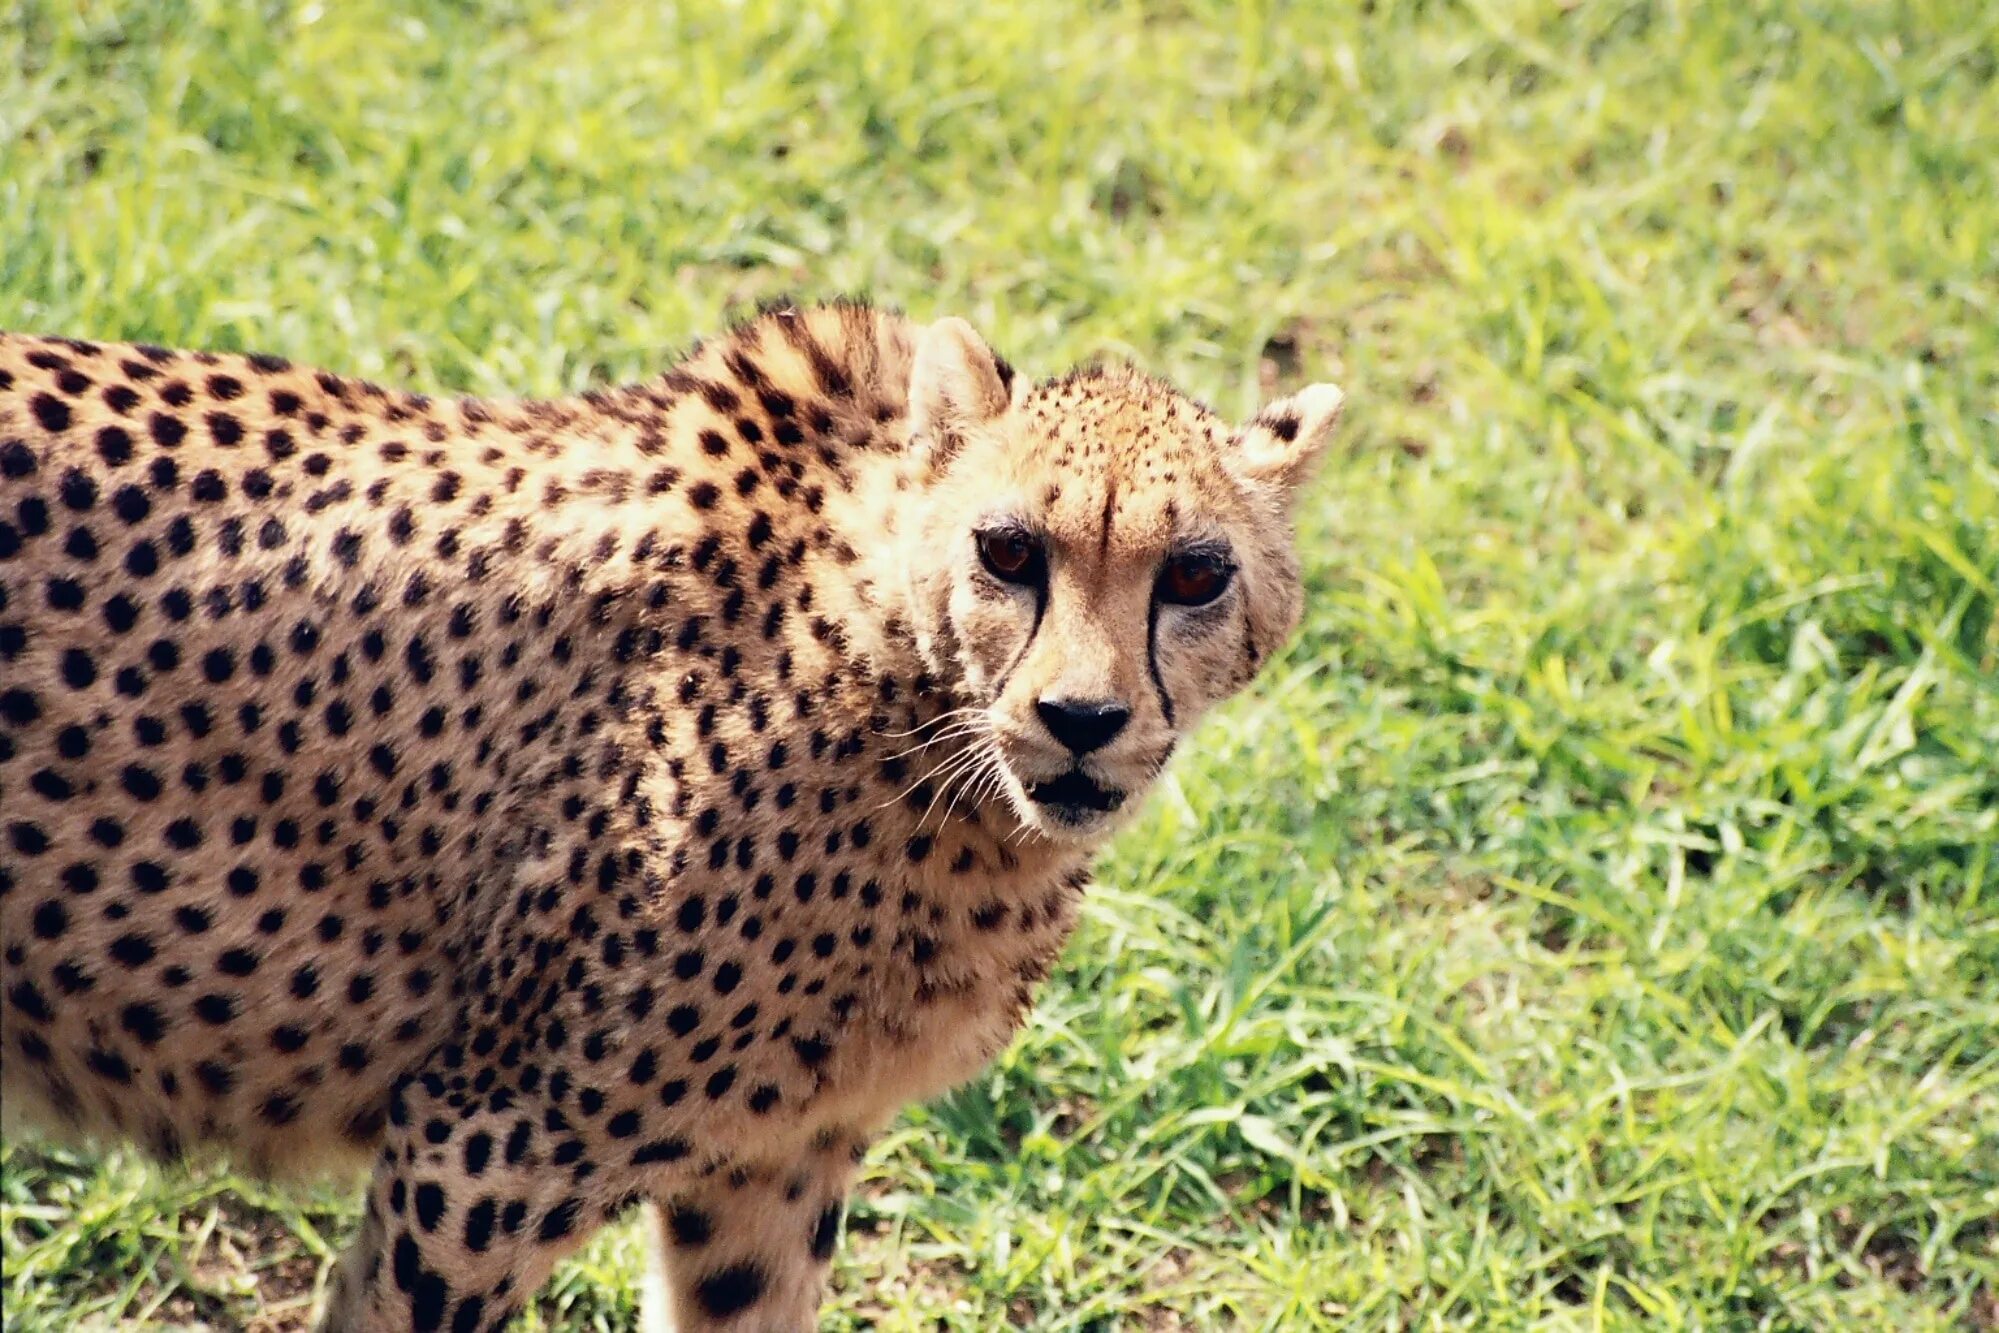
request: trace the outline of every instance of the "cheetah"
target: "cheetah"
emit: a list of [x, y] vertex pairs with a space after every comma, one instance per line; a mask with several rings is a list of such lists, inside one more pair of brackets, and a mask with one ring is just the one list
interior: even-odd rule
[[0, 335], [0, 1076], [9, 1123], [136, 1144], [166, 1160], [213, 1151], [275, 1176], [373, 1167], [358, 1235], [338, 1264], [321, 1325], [336, 1332], [499, 1329], [588, 1235], [635, 1204], [652, 1216], [648, 1326], [681, 1330], [811, 1329], [863, 1146], [901, 1107], [967, 1079], [1011, 1039], [1074, 923], [1092, 857], [1205, 709], [1246, 685], [1301, 617], [1292, 502], [1341, 411], [1337, 388], [1313, 385], [1233, 427], [1167, 384], [1128, 368], [1087, 368], [1031, 384], [958, 318], [929, 323], [853, 302], [765, 310], [648, 382], [552, 401], [441, 401], [260, 357]]

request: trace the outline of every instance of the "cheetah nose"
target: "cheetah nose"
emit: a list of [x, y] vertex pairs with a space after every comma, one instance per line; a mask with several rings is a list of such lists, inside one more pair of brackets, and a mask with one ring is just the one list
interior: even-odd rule
[[1042, 699], [1036, 702], [1036, 710], [1047, 729], [1058, 741], [1077, 755], [1087, 754], [1109, 743], [1125, 725], [1130, 715], [1130, 708], [1116, 702], [1062, 699]]

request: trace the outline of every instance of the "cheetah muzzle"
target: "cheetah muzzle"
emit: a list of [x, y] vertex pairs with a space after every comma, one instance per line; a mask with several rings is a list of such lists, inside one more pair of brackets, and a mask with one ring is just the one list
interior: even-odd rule
[[868, 1140], [903, 1106], [965, 1080], [1009, 1041], [1072, 926], [1091, 856], [1205, 710], [1248, 683], [1300, 617], [1290, 504], [1340, 410], [1338, 390], [1311, 387], [1232, 427], [1160, 381], [1120, 368], [1027, 382], [954, 318], [924, 327], [853, 303], [766, 312], [646, 383], [550, 402], [438, 401], [257, 357], [0, 335], [0, 1074], [9, 1121], [296, 1175], [374, 1161], [363, 1221], [328, 1299], [329, 1330], [498, 1329], [593, 1230], [636, 1203], [651, 1217], [659, 1326], [688, 1330], [812, 1328], [848, 1187]]

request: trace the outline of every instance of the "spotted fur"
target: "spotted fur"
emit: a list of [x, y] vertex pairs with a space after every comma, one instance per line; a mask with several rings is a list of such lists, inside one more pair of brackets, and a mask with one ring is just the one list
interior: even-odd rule
[[[554, 402], [439, 401], [262, 358], [0, 335], [0, 1068], [9, 1120], [141, 1143], [162, 1157], [217, 1150], [266, 1173], [298, 1173], [374, 1159], [365, 1216], [325, 1313], [330, 1330], [499, 1329], [565, 1254], [634, 1202], [653, 1211], [663, 1321], [690, 1330], [810, 1328], [863, 1145], [901, 1106], [962, 1081], [1008, 1041], [1071, 927], [1091, 850], [1204, 707], [1244, 684], [1298, 618], [1286, 499], [1338, 411], [1335, 390], [1307, 390], [1236, 431], [1159, 382], [1118, 370], [1027, 384], [957, 320], [928, 327], [847, 303], [766, 313], [647, 383]], [[1208, 607], [1161, 609], [1159, 563], [1188, 540], [1227, 544], [1235, 581]], [[1037, 705], [1081, 691], [1129, 713], [1115, 742], [1072, 754], [1035, 721]], [[982, 567], [977, 534], [997, 514], [1031, 529], [1049, 576], [1030, 596]]]

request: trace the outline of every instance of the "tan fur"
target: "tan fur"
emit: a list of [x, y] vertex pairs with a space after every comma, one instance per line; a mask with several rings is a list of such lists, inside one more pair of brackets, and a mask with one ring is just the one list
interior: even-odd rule
[[[368, 1210], [325, 1318], [331, 1330], [498, 1328], [596, 1226], [636, 1201], [658, 1209], [664, 1287], [679, 1329], [811, 1327], [846, 1185], [868, 1138], [904, 1105], [962, 1081], [1005, 1045], [1060, 947], [1111, 813], [1030, 796], [1073, 766], [1090, 789], [1137, 797], [1200, 712], [1247, 681], [1299, 615], [1288, 496], [1337, 415], [1336, 391], [1307, 391], [1234, 431], [1163, 384], [1123, 370], [1020, 382], [960, 320], [925, 329], [861, 306], [765, 314], [650, 383], [549, 403], [438, 402], [261, 359], [0, 335], [0, 1073], [10, 1120], [141, 1143], [163, 1156], [217, 1149], [270, 1173], [318, 1170], [373, 1153]], [[1160, 562], [1189, 540], [1227, 544], [1236, 579], [1210, 607], [1158, 606]], [[1046, 547], [1047, 581], [1032, 597], [982, 567], [973, 532], [996, 514], [1032, 527]], [[1085, 695], [1119, 702], [1131, 718], [1109, 745], [1072, 757], [1037, 719], [1037, 700]]]

